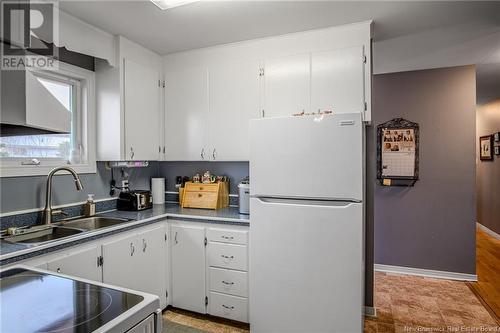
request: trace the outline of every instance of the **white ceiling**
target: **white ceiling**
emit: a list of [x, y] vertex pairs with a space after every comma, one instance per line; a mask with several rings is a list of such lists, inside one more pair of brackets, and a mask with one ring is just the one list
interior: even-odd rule
[[113, 34], [120, 34], [157, 52], [163, 54], [250, 39], [331, 26], [373, 19], [375, 23], [374, 40], [379, 41], [416, 33], [440, 27], [476, 21], [500, 23], [500, 2], [476, 2], [390, 1], [386, 2], [372, 1], [359, 2], [355, 1], [223, 1], [206, 0], [163, 11], [147, 0], [137, 1], [85, 1], [63, 0], [60, 5], [61, 9], [87, 22]]
[[80, 19], [114, 35], [122, 35], [160, 54], [164, 54], [239, 41], [374, 19], [373, 45], [374, 74], [474, 64], [478, 64], [478, 100], [490, 99], [493, 94], [500, 98], [500, 90], [496, 90], [500, 79], [500, 37], [500, 1], [385, 1], [265, 1], [244, 1], [236, 0], [228, 1], [206, 0], [163, 11], [147, 0], [135, 1], [91, 1], [61, 0], [60, 9]]

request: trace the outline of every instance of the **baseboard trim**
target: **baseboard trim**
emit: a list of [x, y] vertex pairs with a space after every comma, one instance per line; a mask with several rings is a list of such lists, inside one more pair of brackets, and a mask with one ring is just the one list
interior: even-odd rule
[[444, 279], [464, 281], [477, 281], [477, 274], [470, 274], [453, 272], [433, 270], [424, 269], [408, 267], [400, 266], [396, 266], [380, 264], [374, 264], [374, 270], [379, 272], [394, 273], [427, 277]]
[[480, 229], [489, 235], [499, 240], [500, 240], [500, 234], [497, 233], [487, 227], [483, 225], [478, 222], [476, 224], [479, 229]]
[[374, 307], [368, 306], [364, 306], [364, 315], [370, 317], [376, 317], [376, 308]]

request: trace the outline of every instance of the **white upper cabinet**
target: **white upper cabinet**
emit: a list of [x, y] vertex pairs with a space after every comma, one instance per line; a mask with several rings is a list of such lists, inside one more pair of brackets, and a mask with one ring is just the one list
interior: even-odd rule
[[160, 141], [160, 98], [159, 73], [151, 68], [141, 65], [129, 60], [124, 59], [124, 87], [125, 153], [128, 160], [157, 160], [161, 154]]
[[364, 112], [364, 103], [365, 99], [364, 92], [364, 59], [363, 46], [340, 49], [331, 51], [311, 53], [311, 112], [331, 110], [335, 113], [347, 113]]
[[206, 68], [200, 67], [183, 67], [166, 73], [165, 102], [165, 159], [170, 161], [181, 160], [188, 161], [205, 160], [209, 159], [207, 130], [208, 110], [208, 72]]
[[229, 63], [223, 65], [211, 67], [209, 71], [209, 119], [208, 126], [210, 148], [207, 156], [209, 160], [222, 161], [243, 161], [249, 159], [249, 120], [261, 117], [260, 98], [260, 63], [256, 61], [242, 61]]
[[291, 115], [302, 112], [309, 112], [310, 100], [310, 53], [305, 53], [264, 60], [264, 103], [265, 117], [291, 116]]
[[244, 161], [249, 159], [249, 145], [248, 128], [250, 119], [264, 117], [286, 117], [303, 112], [307, 113], [331, 110], [336, 113], [360, 112], [364, 121], [371, 122], [371, 21], [354, 24], [247, 41], [166, 55], [163, 60], [166, 81], [165, 94], [165, 125], [164, 132], [166, 153], [163, 158], [169, 161]]
[[103, 60], [96, 61], [96, 96], [97, 118], [97, 158], [104, 161], [125, 160], [158, 160], [162, 155], [164, 147], [161, 143], [162, 113], [160, 80], [162, 69], [160, 56], [120, 36], [117, 39], [117, 66], [113, 67]]

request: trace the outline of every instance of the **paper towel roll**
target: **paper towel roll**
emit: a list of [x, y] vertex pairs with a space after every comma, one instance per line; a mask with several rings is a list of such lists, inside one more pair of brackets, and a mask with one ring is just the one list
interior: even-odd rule
[[164, 204], [165, 202], [165, 178], [152, 178], [151, 181], [151, 185], [153, 200], [153, 204]]

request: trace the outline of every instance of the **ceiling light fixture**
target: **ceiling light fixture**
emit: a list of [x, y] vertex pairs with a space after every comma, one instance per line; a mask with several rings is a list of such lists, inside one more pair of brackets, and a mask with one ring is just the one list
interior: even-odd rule
[[162, 10], [165, 10], [180, 6], [199, 1], [200, 0], [149, 0]]

